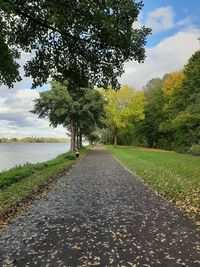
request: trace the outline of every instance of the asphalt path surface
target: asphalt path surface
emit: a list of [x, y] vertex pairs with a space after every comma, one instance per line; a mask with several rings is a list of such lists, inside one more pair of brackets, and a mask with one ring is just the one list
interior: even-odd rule
[[160, 266], [167, 267], [184, 266], [193, 267], [200, 266], [200, 240], [199, 233], [195, 224], [172, 204], [155, 194], [138, 179], [126, 170], [106, 151], [102, 148], [95, 148], [87, 157], [83, 159], [58, 181], [45, 197], [37, 201], [29, 207], [27, 211], [5, 229], [0, 232], [0, 266], [36, 266], [40, 267], [79, 266], [96, 266], [137, 267]]

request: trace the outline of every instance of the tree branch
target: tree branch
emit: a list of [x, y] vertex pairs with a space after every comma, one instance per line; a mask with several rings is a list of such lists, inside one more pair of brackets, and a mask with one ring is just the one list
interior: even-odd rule
[[[47, 29], [49, 29], [55, 32], [57, 32], [61, 34], [63, 36], [73, 39], [77, 41], [77, 40], [80, 41], [89, 42], [88, 40], [77, 37], [66, 32], [60, 30], [50, 25], [49, 25], [44, 21], [39, 20], [24, 12], [15, 7], [14, 7], [11, 5], [12, 10], [18, 15], [22, 17], [26, 18], [34, 23]], [[9, 1], [8, 2], [9, 4]]]

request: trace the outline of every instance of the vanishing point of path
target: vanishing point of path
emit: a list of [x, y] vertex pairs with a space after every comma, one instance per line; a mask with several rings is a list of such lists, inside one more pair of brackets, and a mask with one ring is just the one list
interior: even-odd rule
[[38, 200], [20, 217], [1, 232], [0, 241], [0, 266], [36, 266], [40, 267], [79, 266], [111, 266], [122, 267], [135, 266], [139, 267], [158, 266], [166, 267], [185, 266], [191, 267], [200, 266], [199, 241], [200, 240], [197, 229], [194, 224], [171, 204], [156, 195], [128, 172], [107, 152], [100, 148], [96, 148], [92, 152], [58, 181], [54, 187], [45, 198]]

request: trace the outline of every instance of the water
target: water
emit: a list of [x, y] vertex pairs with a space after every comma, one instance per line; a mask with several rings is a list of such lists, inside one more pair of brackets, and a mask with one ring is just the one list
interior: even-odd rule
[[25, 144], [19, 143], [0, 143], [0, 172], [4, 170], [7, 170], [18, 165], [22, 165], [28, 162], [31, 163], [43, 162], [54, 158], [60, 154], [64, 153], [68, 151], [69, 151], [69, 145], [65, 143], [23, 143]]

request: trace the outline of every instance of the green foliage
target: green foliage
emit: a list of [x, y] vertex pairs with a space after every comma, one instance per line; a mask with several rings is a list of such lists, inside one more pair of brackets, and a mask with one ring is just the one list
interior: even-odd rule
[[47, 117], [52, 125], [56, 127], [61, 124], [68, 129], [71, 133], [71, 152], [74, 153], [76, 147], [80, 146], [79, 145], [75, 137], [76, 134], [81, 132], [81, 139], [83, 134], [87, 136], [94, 131], [95, 127], [100, 125], [102, 117], [104, 113], [103, 109], [104, 101], [101, 94], [96, 90], [89, 88], [80, 88], [76, 90], [70, 90], [66, 81], [62, 83], [55, 81], [51, 82], [52, 90], [40, 93], [40, 98], [36, 99], [34, 108], [32, 112], [38, 115], [39, 118], [43, 118]]
[[140, 123], [136, 126], [136, 134], [141, 137], [143, 138], [143, 145], [151, 147], [160, 147], [165, 148], [163, 145], [161, 140], [166, 140], [166, 135], [162, 132], [160, 130], [160, 125], [165, 119], [165, 114], [162, 109], [163, 109], [163, 105], [165, 102], [164, 95], [162, 91], [160, 86], [156, 88], [154, 88], [154, 92], [152, 94], [151, 98], [148, 99], [150, 100], [146, 103], [145, 110], [145, 120]]
[[154, 78], [150, 80], [149, 80], [146, 85], [143, 89], [146, 101], [149, 102], [152, 98], [155, 92], [161, 88], [163, 83], [163, 80], [159, 78]]
[[200, 156], [200, 144], [193, 144], [189, 150], [189, 154], [190, 152], [191, 154]]
[[2, 66], [6, 65], [5, 71], [0, 74], [1, 82], [5, 82], [9, 85], [16, 80], [16, 74], [18, 66], [14, 62], [15, 57], [13, 55], [14, 47], [19, 51], [32, 52], [33, 58], [25, 64], [25, 68], [26, 76], [33, 76], [33, 87], [47, 83], [48, 76], [61, 81], [67, 79], [71, 88], [89, 87], [87, 86], [99, 84], [107, 87], [110, 83], [114, 87], [118, 87], [117, 78], [122, 73], [123, 67], [123, 63], [129, 59], [134, 59], [140, 62], [144, 60], [145, 56], [145, 51], [144, 46], [146, 42], [146, 37], [151, 31], [144, 27], [135, 30], [132, 26], [136, 20], [142, 7], [142, 2], [137, 3], [133, 0], [101, 1], [95, 1], [91, 0], [83, 1], [72, 0], [42, 1], [25, 1], [23, 0], [11, 1], [2, 0], [0, 3], [0, 29], [6, 41], [5, 48], [3, 48], [3, 53], [9, 55], [10, 59], [6, 58], [1, 62]]
[[[193, 144], [198, 143], [200, 139], [200, 94], [199, 92], [200, 88], [199, 84], [200, 68], [200, 50], [191, 57], [188, 63], [185, 67], [183, 72], [184, 76], [178, 89], [173, 92], [172, 96], [168, 100], [165, 110], [168, 114], [168, 119], [165, 123], [170, 131], [174, 133], [174, 142], [173, 146], [183, 152], [187, 151], [189, 147]], [[162, 128], [165, 129], [165, 127]]]
[[119, 137], [120, 144], [131, 144], [150, 147], [174, 150], [184, 153], [187, 153], [190, 147], [194, 144], [198, 144], [200, 141], [200, 87], [199, 83], [200, 71], [200, 51], [197, 51], [190, 59], [183, 71], [175, 72], [167, 74], [161, 79], [157, 78], [149, 81], [144, 89], [145, 102], [145, 109], [144, 113], [145, 119], [138, 122], [132, 122], [132, 128], [125, 128], [121, 133], [121, 137]]
[[104, 128], [100, 130], [100, 135], [101, 139], [100, 137], [100, 142], [103, 144], [113, 144], [113, 135], [110, 129], [108, 128]]
[[81, 88], [76, 92], [72, 92], [68, 90], [68, 85], [67, 81], [62, 84], [55, 81], [51, 83], [52, 85], [52, 90], [40, 93], [40, 98], [35, 100], [35, 106], [32, 112], [37, 115], [41, 118], [48, 117], [52, 126], [56, 127], [60, 124], [62, 124], [69, 127], [72, 119], [74, 119], [78, 124], [85, 125], [94, 124], [99, 122], [102, 114], [103, 106], [103, 101], [100, 93], [90, 88]]
[[127, 167], [136, 174], [156, 191], [161, 195], [175, 202], [180, 207], [185, 210], [193, 213], [200, 216], [200, 201], [199, 197], [200, 193], [200, 158], [195, 156], [178, 154], [173, 152], [153, 149], [149, 149], [128, 147], [120, 147], [116, 148], [109, 146], [108, 149], [111, 153]]
[[92, 133], [88, 134], [87, 138], [90, 144], [94, 145], [94, 144], [100, 140], [100, 137], [97, 131], [93, 131], [95, 132], [90, 132]]
[[[17, 49], [10, 50], [8, 46], [3, 38], [3, 33], [0, 32], [0, 84], [4, 84], [10, 87], [13, 87], [13, 82], [16, 82], [21, 80], [19, 73], [19, 65], [16, 61], [19, 57], [19, 53], [15, 50]], [[0, 22], [0, 30], [1, 32], [1, 20]]]
[[36, 99], [34, 108], [31, 112], [38, 115], [39, 118], [45, 118], [45, 117], [49, 118], [51, 125], [55, 126], [56, 127], [61, 124], [65, 125], [66, 126], [70, 123], [70, 119], [76, 112], [76, 107], [77, 103], [72, 101], [73, 100], [69, 92], [67, 87], [67, 83], [60, 84], [59, 82], [54, 81], [51, 83], [52, 89], [49, 91], [47, 91], [40, 93], [40, 98]]
[[82, 130], [82, 133], [87, 137], [90, 133], [94, 132], [96, 127], [101, 127], [102, 125], [102, 119], [104, 116], [104, 111], [103, 107], [105, 102], [101, 94], [96, 90], [89, 88], [85, 88], [80, 90], [78, 102], [79, 102], [79, 107], [77, 111], [78, 112], [78, 116], [77, 120], [78, 124]]
[[133, 122], [139, 121], [144, 119], [144, 101], [143, 92], [136, 92], [134, 89], [127, 86], [122, 86], [120, 90], [117, 91], [110, 89], [102, 93], [106, 101], [104, 108], [105, 112], [105, 121], [104, 119], [105, 124], [112, 134], [115, 141], [115, 146], [117, 143], [117, 138], [122, 130], [126, 128], [132, 127]]

